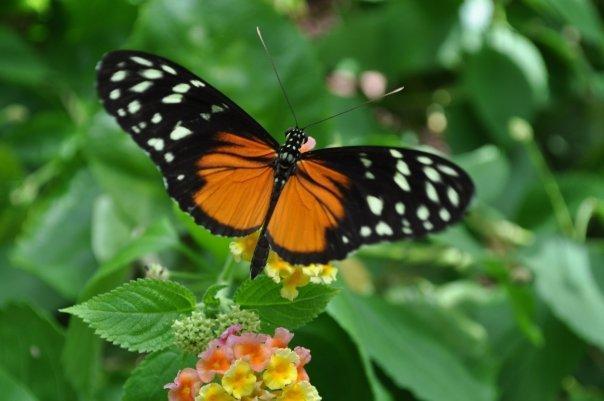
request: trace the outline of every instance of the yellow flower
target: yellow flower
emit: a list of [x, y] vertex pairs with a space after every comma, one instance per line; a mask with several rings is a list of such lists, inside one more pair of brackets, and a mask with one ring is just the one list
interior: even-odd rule
[[242, 260], [246, 261], [250, 261], [253, 255], [260, 233], [256, 232], [242, 238], [238, 238], [231, 242], [229, 245], [230, 250], [233, 255], [235, 260], [238, 262]]
[[328, 284], [332, 283], [336, 279], [337, 271], [336, 267], [330, 264], [312, 264], [303, 268], [304, 273], [309, 276], [311, 282], [319, 284], [321, 283]]
[[271, 251], [269, 255], [268, 261], [265, 270], [266, 275], [273, 279], [274, 282], [279, 283], [283, 277], [288, 277], [294, 271], [294, 267], [290, 264], [281, 259], [278, 255]]
[[199, 394], [195, 399], [195, 401], [235, 401], [233, 397], [227, 393], [221, 385], [217, 383], [210, 383], [201, 387]]
[[254, 391], [255, 385], [257, 379], [248, 363], [243, 360], [239, 359], [234, 363], [233, 363], [229, 369], [224, 375], [222, 379], [222, 385], [226, 390], [229, 393], [239, 400], [243, 396], [248, 396]]
[[281, 296], [292, 301], [298, 296], [298, 287], [302, 287], [308, 284], [310, 280], [308, 276], [304, 273], [303, 268], [299, 267], [295, 267], [292, 273], [283, 280], [283, 286], [280, 292]]
[[296, 381], [297, 377], [297, 372], [296, 365], [299, 360], [298, 354], [287, 348], [282, 349], [277, 349], [273, 354], [263, 375], [264, 382], [269, 389], [273, 390], [283, 388], [283, 387]]
[[315, 387], [311, 385], [308, 381], [301, 381], [294, 384], [285, 387], [283, 391], [276, 401], [320, 401], [321, 399]]

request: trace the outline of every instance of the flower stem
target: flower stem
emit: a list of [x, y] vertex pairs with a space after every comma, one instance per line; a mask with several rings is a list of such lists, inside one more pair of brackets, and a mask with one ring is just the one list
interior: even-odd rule
[[234, 270], [233, 255], [229, 254], [225, 261], [220, 274], [217, 280], [217, 284], [225, 284], [230, 285], [233, 280]]

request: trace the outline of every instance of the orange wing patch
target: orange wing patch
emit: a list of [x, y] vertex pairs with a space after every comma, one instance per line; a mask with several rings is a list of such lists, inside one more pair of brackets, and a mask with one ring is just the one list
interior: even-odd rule
[[322, 252], [327, 248], [326, 230], [335, 227], [344, 216], [344, 211], [342, 188], [348, 188], [350, 184], [348, 177], [328, 167], [317, 161], [303, 160], [298, 163], [298, 169], [286, 184], [280, 196], [268, 226], [268, 233], [274, 246], [287, 252], [304, 254]]
[[198, 168], [197, 175], [203, 179], [204, 184], [193, 196], [195, 202], [203, 212], [220, 224], [224, 225], [236, 230], [250, 232], [259, 228], [263, 222], [267, 212], [273, 184], [273, 170], [271, 163], [276, 156], [275, 150], [264, 143], [227, 132], [219, 132], [215, 138], [221, 143], [209, 153], [202, 156], [196, 163]]

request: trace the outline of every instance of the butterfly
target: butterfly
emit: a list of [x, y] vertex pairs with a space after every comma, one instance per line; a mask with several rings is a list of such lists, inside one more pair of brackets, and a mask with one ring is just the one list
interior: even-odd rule
[[320, 149], [302, 153], [300, 149], [310, 138], [302, 128], [287, 128], [285, 144], [281, 145], [256, 121], [231, 100], [208, 83], [183, 67], [165, 58], [139, 51], [120, 50], [107, 53], [97, 66], [97, 91], [104, 107], [151, 158], [163, 175], [168, 193], [195, 221], [216, 235], [244, 236], [260, 230], [260, 235], [251, 264], [251, 277], [258, 275], [265, 265], [270, 248], [290, 264], [324, 263], [345, 258], [347, 254], [365, 244], [419, 237], [441, 230], [462, 218], [474, 192], [474, 185], [466, 172], [449, 160], [429, 152], [397, 147], [360, 146]]

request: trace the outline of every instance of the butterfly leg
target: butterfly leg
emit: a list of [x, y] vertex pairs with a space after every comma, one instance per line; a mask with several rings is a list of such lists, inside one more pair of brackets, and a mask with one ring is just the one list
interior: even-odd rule
[[257, 275], [261, 273], [265, 266], [268, 258], [270, 247], [268, 240], [263, 229], [258, 241], [251, 261], [250, 270], [251, 278], [254, 279]]

